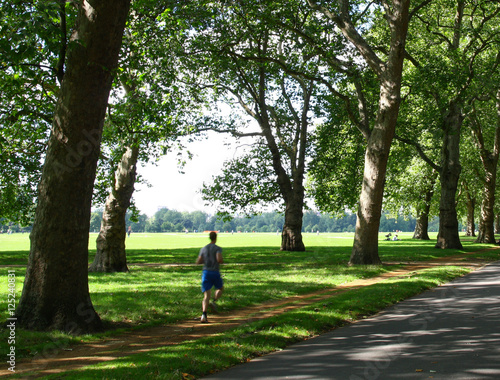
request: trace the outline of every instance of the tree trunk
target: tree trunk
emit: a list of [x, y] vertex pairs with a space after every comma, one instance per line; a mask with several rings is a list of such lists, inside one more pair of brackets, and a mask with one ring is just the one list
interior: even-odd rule
[[[297, 127], [294, 140], [292, 152], [286, 153], [289, 161], [291, 175], [288, 174], [283, 165], [284, 160], [272, 131], [269, 115], [269, 108], [266, 103], [266, 71], [262, 66], [259, 71], [259, 91], [258, 104], [261, 111], [258, 121], [272, 157], [272, 166], [276, 175], [281, 194], [285, 203], [285, 221], [282, 232], [282, 241], [280, 249], [284, 251], [306, 251], [302, 238], [302, 227], [304, 196], [304, 188], [303, 184], [305, 169], [307, 138], [309, 105], [313, 90], [313, 81], [307, 85], [304, 81], [300, 82], [303, 91], [302, 95], [303, 105], [300, 113], [300, 117], [296, 114]], [[288, 97], [283, 87], [283, 96]], [[289, 110], [293, 111], [292, 106]]]
[[[353, 247], [349, 264], [381, 264], [378, 252], [378, 237], [388, 156], [394, 135], [400, 104], [400, 92], [405, 49], [405, 45], [409, 19], [408, 12], [410, 1], [396, 1], [393, 6], [390, 25], [391, 31], [391, 38], [389, 56], [382, 69], [380, 69], [380, 62], [375, 59], [371, 59], [369, 52], [364, 52], [365, 46], [357, 45], [361, 53], [367, 59], [370, 66], [378, 75], [380, 86], [379, 102], [376, 121], [367, 141], [363, 182], [360, 197]], [[344, 34], [348, 35], [353, 32], [343, 29]], [[352, 41], [356, 44], [356, 37], [352, 36]]]
[[476, 243], [481, 243], [496, 244], [494, 227], [495, 219], [494, 211], [495, 201], [495, 192], [497, 171], [500, 148], [500, 91], [498, 91], [496, 104], [498, 117], [495, 132], [494, 146], [491, 152], [488, 150], [484, 142], [481, 126], [478, 121], [473, 122], [473, 130], [478, 141], [481, 159], [485, 173], [485, 179], [483, 197], [481, 208], [481, 216], [479, 228], [479, 234]]
[[97, 251], [94, 260], [89, 269], [90, 272], [128, 272], [125, 247], [126, 229], [126, 213], [129, 206], [134, 189], [136, 174], [136, 167], [139, 150], [138, 146], [134, 145], [131, 147], [127, 147], [122, 157], [114, 176], [114, 185], [106, 201], [100, 232], [96, 241]]
[[417, 211], [417, 217], [415, 229], [413, 239], [424, 240], [430, 240], [428, 233], [428, 229], [429, 215], [431, 206], [431, 202], [434, 194], [434, 186], [437, 178], [437, 172], [433, 171], [427, 191], [425, 192], [423, 205]]
[[500, 214], [496, 216], [495, 221], [495, 234], [500, 234]]
[[495, 219], [494, 212], [495, 194], [496, 178], [496, 164], [494, 172], [486, 173], [487, 178], [481, 208], [481, 215], [479, 227], [479, 231], [476, 243], [496, 244], [495, 235], [494, 228]]
[[459, 150], [460, 140], [460, 133], [463, 117], [460, 105], [456, 101], [452, 101], [446, 114], [443, 121], [443, 144], [441, 161], [442, 161], [440, 176], [441, 186], [440, 209], [440, 220], [436, 248], [449, 249], [461, 249], [463, 248], [459, 238], [458, 223], [455, 200], [461, 168], [459, 160], [460, 156]]
[[475, 198], [471, 197], [469, 193], [467, 193], [467, 219], [466, 236], [474, 237], [476, 236], [475, 231]]
[[425, 208], [426, 209], [421, 211], [417, 217], [415, 229], [414, 234], [412, 238], [414, 239], [421, 240], [430, 240], [430, 238], [428, 234], [428, 229], [429, 213], [430, 205]]
[[38, 203], [31, 237], [31, 247], [23, 290], [16, 313], [19, 325], [27, 329], [46, 330], [57, 329], [76, 334], [91, 332], [101, 328], [101, 322], [91, 303], [88, 286], [88, 242], [92, 193], [106, 107], [112, 81], [112, 73], [116, 66], [123, 32], [129, 7], [129, 0], [109, 0], [91, 3], [82, 2], [78, 17], [77, 28], [72, 36], [68, 53], [67, 68], [61, 87], [39, 189]]
[[[386, 71], [382, 79], [378, 114], [376, 125], [370, 135], [366, 149], [365, 158], [364, 174], [357, 216], [354, 242], [349, 264], [376, 265], [381, 264], [378, 252], [378, 238], [387, 164], [391, 143], [394, 135], [400, 104], [400, 95], [401, 71]], [[399, 63], [402, 67], [402, 56]]]
[[[376, 265], [382, 264], [378, 254], [378, 239], [384, 187], [387, 162], [392, 136], [386, 128], [380, 128], [380, 131], [373, 131], [372, 136], [367, 147], [365, 159], [364, 177], [357, 216], [354, 242], [349, 264]], [[394, 126], [392, 126], [392, 133], [394, 130]]]
[[285, 212], [285, 220], [282, 232], [282, 236], [281, 251], [305, 251], [305, 247], [303, 243], [302, 236], [303, 206], [303, 197], [298, 197], [290, 196], [291, 201], [287, 202]]

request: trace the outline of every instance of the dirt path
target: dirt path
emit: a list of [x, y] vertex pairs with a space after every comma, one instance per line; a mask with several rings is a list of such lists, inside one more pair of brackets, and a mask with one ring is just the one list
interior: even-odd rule
[[[374, 284], [389, 278], [406, 275], [411, 272], [421, 269], [444, 265], [458, 265], [468, 267], [475, 271], [486, 263], [482, 261], [464, 261], [468, 254], [464, 254], [424, 262], [407, 264], [403, 268], [395, 270], [373, 278], [358, 280], [332, 288], [262, 304], [216, 315], [210, 315], [210, 324], [202, 324], [197, 320], [191, 320], [181, 321], [173, 325], [160, 326], [133, 331], [94, 342], [73, 346], [58, 346], [56, 342], [30, 360], [19, 360], [16, 364], [16, 375], [22, 374], [24, 378], [34, 378], [80, 368], [85, 366], [115, 359], [169, 345], [174, 345], [185, 341], [220, 333], [244, 324], [274, 316], [293, 309], [299, 308], [346, 291]], [[0, 377], [5, 377], [13, 374], [3, 368], [0, 372]]]

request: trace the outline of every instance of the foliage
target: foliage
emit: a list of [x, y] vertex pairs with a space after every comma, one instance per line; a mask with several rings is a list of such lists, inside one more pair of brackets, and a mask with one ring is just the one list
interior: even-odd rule
[[439, 184], [437, 180], [437, 172], [433, 169], [418, 156], [413, 155], [407, 151], [413, 148], [396, 141], [391, 150], [384, 203], [384, 209], [389, 212], [396, 215], [401, 214], [409, 216], [417, 217], [419, 212], [427, 205], [426, 196], [429, 191], [434, 194], [430, 202], [430, 210], [429, 217], [437, 217], [439, 214], [438, 203]]
[[36, 203], [36, 186], [40, 179], [42, 163], [47, 143], [60, 83], [64, 75], [64, 62], [67, 49], [71, 48], [68, 44], [68, 33], [75, 19], [75, 9], [70, 2], [40, 1], [35, 2], [15, 1], [9, 2], [3, 0], [0, 4], [0, 49], [2, 53], [0, 63], [0, 217], [26, 225], [32, 222]]
[[210, 181], [210, 185], [205, 183], [202, 190], [203, 198], [217, 204], [218, 215], [231, 220], [231, 215], [248, 214], [258, 214], [263, 204], [268, 209], [275, 205], [276, 209], [283, 209], [283, 200], [280, 201], [280, 190], [276, 180], [276, 175], [271, 166], [272, 158], [270, 152], [263, 144], [258, 144], [253, 146], [249, 152], [224, 164], [223, 173], [215, 177]]
[[[252, 142], [252, 147], [245, 155], [231, 161], [222, 175], [216, 178], [213, 185], [206, 185], [203, 193], [205, 200], [221, 203], [221, 214], [226, 215], [232, 212], [253, 214], [257, 205], [281, 205], [294, 200], [298, 208], [302, 209], [303, 195], [303, 180], [308, 139], [308, 128], [313, 110], [317, 103], [315, 96], [319, 92], [313, 81], [292, 73], [283, 67], [280, 61], [285, 57], [296, 66], [316, 71], [318, 61], [314, 57], [306, 56], [297, 47], [298, 42], [288, 33], [269, 23], [260, 23], [260, 18], [272, 17], [269, 8], [262, 4], [258, 5], [259, 15], [257, 19], [255, 4], [235, 2], [231, 4], [212, 3], [201, 13], [206, 18], [194, 18], [201, 22], [184, 45], [186, 59], [191, 67], [196, 67], [199, 74], [189, 78], [201, 88], [213, 88], [214, 102], [223, 101], [229, 106], [233, 114], [243, 113], [259, 125], [260, 132], [249, 131], [249, 124], [243, 116], [240, 122], [232, 120], [221, 129], [213, 121], [210, 128], [231, 133], [239, 137], [260, 136]], [[283, 199], [279, 202], [274, 202], [278, 195]]]
[[312, 153], [308, 176], [308, 191], [313, 198], [316, 206], [322, 211], [338, 214], [343, 214], [345, 209], [355, 209], [359, 196], [363, 174], [365, 146], [362, 135], [347, 125], [323, 124], [316, 129], [312, 144], [314, 148]]
[[[166, 232], [191, 232], [195, 231], [199, 232], [215, 230], [225, 232], [274, 232], [283, 230], [284, 215], [277, 212], [265, 212], [249, 216], [234, 216], [227, 218], [211, 215], [201, 211], [183, 212], [163, 208], [149, 218], [142, 213], [136, 221], [132, 220], [132, 212], [127, 213], [126, 226], [132, 228], [133, 233], [142, 232], [151, 232], [155, 233]], [[321, 213], [310, 210], [304, 212], [302, 232], [314, 233], [318, 232], [354, 232], [356, 221], [356, 215], [352, 213], [334, 214]], [[380, 232], [393, 232], [397, 230], [411, 232], [415, 229], [415, 217], [390, 213], [384, 213], [381, 218], [380, 225]], [[91, 221], [91, 232], [98, 232], [100, 227], [102, 215], [102, 211], [93, 211]], [[429, 227], [429, 231], [437, 232], [437, 219], [433, 219]], [[5, 233], [9, 227], [5, 225], [3, 229]], [[19, 230], [11, 226], [15, 233]]]
[[[186, 27], [180, 22], [173, 22], [175, 17], [168, 2], [132, 1], [132, 8], [124, 35], [119, 64], [119, 69], [115, 79], [103, 133], [102, 150], [94, 193], [94, 203], [96, 207], [103, 204], [114, 181], [114, 171], [126, 148], [133, 146], [139, 146], [139, 160], [142, 164], [157, 160], [175, 147], [182, 147], [174, 142], [178, 137], [189, 132], [200, 117], [201, 95], [193, 97], [182, 82], [180, 58], [175, 47], [178, 40], [182, 38]], [[131, 208], [137, 218], [138, 211], [132, 201]], [[136, 183], [144, 180], [139, 174]]]

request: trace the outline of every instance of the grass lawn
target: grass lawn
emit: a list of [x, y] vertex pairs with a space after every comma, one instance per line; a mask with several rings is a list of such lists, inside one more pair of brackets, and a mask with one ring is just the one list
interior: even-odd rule
[[[409, 279], [391, 280], [334, 297], [328, 302], [297, 310], [272, 319], [256, 322], [223, 334], [124, 358], [92, 367], [74, 374], [75, 378], [132, 378], [144, 377], [181, 379], [184, 374], [202, 375], [277, 349], [293, 342], [341, 325], [362, 315], [370, 314], [411, 295], [465, 273], [464, 268], [449, 267], [427, 270]], [[172, 323], [181, 320], [199, 317], [201, 304], [200, 277], [201, 268], [193, 265], [200, 248], [209, 242], [207, 234], [136, 234], [127, 239], [127, 254], [130, 272], [109, 274], [89, 273], [89, 287], [94, 307], [109, 329], [106, 333], [91, 336], [75, 337], [56, 332], [45, 333], [17, 330], [17, 358], [33, 356], [55, 341], [60, 345], [89, 341], [127, 329]], [[229, 311], [260, 303], [331, 287], [357, 279], [372, 277], [395, 267], [347, 266], [353, 241], [353, 234], [303, 234], [307, 252], [279, 252], [280, 237], [275, 234], [248, 233], [219, 234], [218, 244], [222, 247], [225, 262], [223, 270], [226, 292], [220, 303], [221, 311]], [[463, 240], [464, 250], [439, 250], [434, 248], [435, 236], [430, 242], [414, 241], [409, 234], [399, 234], [400, 241], [384, 241], [380, 233], [379, 251], [382, 261], [395, 263], [424, 260], [460, 253], [479, 251], [492, 246], [475, 244]], [[15, 265], [17, 298], [21, 295], [29, 248], [28, 234], [4, 235], [0, 236], [0, 265]], [[7, 300], [7, 273], [14, 268], [2, 267], [0, 273], [0, 296]], [[498, 259], [500, 250], [476, 253], [477, 258]], [[91, 234], [89, 244], [91, 262], [95, 253], [95, 234]], [[141, 266], [145, 263], [184, 264], [189, 265]], [[6, 304], [0, 314], [4, 321], [7, 317]], [[6, 342], [7, 330], [2, 330], [0, 339]], [[223, 347], [224, 356], [219, 350], [205, 347]]]

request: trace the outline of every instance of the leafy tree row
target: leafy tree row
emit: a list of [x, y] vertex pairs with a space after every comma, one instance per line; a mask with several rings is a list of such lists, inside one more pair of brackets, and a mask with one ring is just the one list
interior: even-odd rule
[[[202, 211], [188, 212], [180, 212], [163, 208], [150, 217], [142, 213], [137, 219], [132, 218], [132, 213], [127, 213], [126, 220], [126, 228], [131, 227], [132, 232], [150, 232], [154, 233], [167, 232], [201, 232], [209, 230], [214, 230], [226, 232], [281, 232], [285, 218], [281, 213], [269, 212], [246, 217], [244, 216], [236, 217], [229, 220], [224, 220], [216, 215], [210, 215]], [[312, 211], [305, 211], [303, 218], [303, 225], [302, 232], [355, 232], [356, 215], [352, 213], [345, 213], [340, 217]], [[398, 230], [406, 232], [413, 232], [416, 224], [416, 218], [399, 216], [395, 218], [386, 212], [381, 216], [380, 232], [392, 232]], [[103, 211], [94, 211], [91, 217], [91, 232], [98, 232], [101, 226]], [[434, 218], [429, 227], [429, 231], [437, 232], [438, 219]]]
[[[468, 217], [481, 201], [478, 241], [493, 243], [496, 179], [500, 151], [499, 28], [500, 5], [494, 0], [427, 0], [335, 1], [295, 0], [173, 1], [131, 0], [15, 2], [0, 1], [0, 98], [0, 217], [33, 223], [30, 255], [23, 291], [16, 314], [20, 326], [32, 329], [59, 329], [79, 334], [102, 328], [88, 293], [88, 237], [93, 196], [107, 197], [92, 271], [127, 271], [125, 252], [125, 217], [137, 178], [137, 162], [163, 155], [179, 134], [209, 129], [257, 138], [250, 155], [228, 167], [236, 169], [205, 189], [206, 198], [236, 207], [275, 203], [284, 215], [281, 250], [305, 250], [301, 236], [307, 173], [316, 204], [321, 210], [335, 212], [357, 205], [357, 215], [350, 264], [379, 264], [378, 240], [382, 211], [389, 207], [411, 209], [427, 232], [433, 194], [440, 192], [438, 248], [461, 249], [457, 204], [466, 203]], [[220, 118], [215, 111], [220, 103], [243, 111], [247, 117]], [[416, 164], [417, 157], [429, 167], [420, 171], [405, 170]], [[408, 187], [421, 189], [409, 199]], [[253, 132], [250, 120], [258, 124], [259, 131]], [[311, 142], [311, 130], [319, 132]]]

